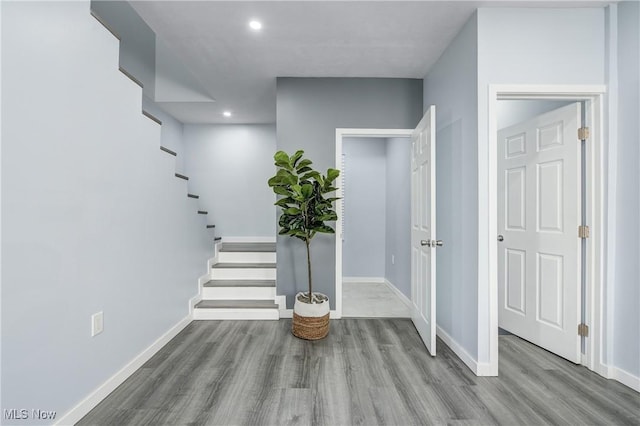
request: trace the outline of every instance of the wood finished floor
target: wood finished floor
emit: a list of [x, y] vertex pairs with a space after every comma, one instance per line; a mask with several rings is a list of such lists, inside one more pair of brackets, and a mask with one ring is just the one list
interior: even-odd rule
[[583, 367], [574, 365], [514, 336], [500, 336], [500, 378], [477, 377], [439, 340], [436, 359], [429, 356], [409, 319], [344, 319], [331, 322], [330, 336], [322, 341], [310, 342], [297, 339], [290, 334], [290, 320], [270, 321], [197, 321], [192, 323], [86, 416], [81, 420], [80, 425], [405, 425], [453, 424], [486, 425], [598, 424], [607, 425], [640, 425], [640, 394], [614, 381], [604, 379]]

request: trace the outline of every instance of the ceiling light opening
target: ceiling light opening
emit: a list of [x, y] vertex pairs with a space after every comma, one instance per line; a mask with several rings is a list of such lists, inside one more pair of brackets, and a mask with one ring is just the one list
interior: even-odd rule
[[225, 117], [231, 117], [231, 115], [232, 115], [230, 111], [224, 111], [223, 114]]
[[252, 30], [258, 31], [262, 29], [262, 23], [256, 20], [253, 20], [249, 22], [249, 25]]

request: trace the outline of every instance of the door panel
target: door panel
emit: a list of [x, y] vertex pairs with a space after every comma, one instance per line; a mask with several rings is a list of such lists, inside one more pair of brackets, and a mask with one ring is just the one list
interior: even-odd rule
[[506, 330], [570, 360], [577, 363], [580, 359], [580, 339], [577, 333], [577, 327], [580, 321], [580, 240], [577, 233], [581, 212], [580, 167], [580, 145], [577, 135], [581, 115], [580, 104], [575, 103], [541, 115], [498, 132], [498, 231], [504, 238], [498, 245], [499, 295], [499, 326]]
[[412, 134], [412, 151], [411, 170], [412, 194], [411, 225], [412, 263], [411, 267], [412, 277], [412, 320], [432, 357], [436, 355], [436, 321], [435, 290], [436, 286], [435, 253], [435, 246], [430, 243], [436, 239], [435, 228], [435, 127], [435, 106], [431, 106]]

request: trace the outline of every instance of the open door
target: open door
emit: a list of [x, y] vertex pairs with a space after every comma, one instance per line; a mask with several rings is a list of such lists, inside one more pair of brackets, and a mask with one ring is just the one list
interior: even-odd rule
[[427, 349], [432, 356], [436, 355], [436, 248], [443, 243], [436, 240], [436, 222], [435, 218], [436, 206], [435, 139], [435, 106], [431, 105], [412, 134], [411, 189], [412, 208], [411, 215], [411, 279], [412, 320]]
[[504, 329], [575, 363], [580, 362], [580, 338], [577, 331], [581, 316], [580, 303], [581, 266], [580, 262], [581, 244], [578, 228], [581, 222], [580, 149], [578, 134], [581, 118], [581, 104], [574, 103], [498, 131], [498, 254], [499, 326]]

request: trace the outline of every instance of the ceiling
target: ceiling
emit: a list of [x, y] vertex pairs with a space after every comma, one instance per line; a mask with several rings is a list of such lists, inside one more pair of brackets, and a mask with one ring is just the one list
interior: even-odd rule
[[[423, 78], [464, 24], [478, 7], [513, 6], [570, 7], [600, 4], [604, 2], [574, 1], [539, 2], [533, 1], [488, 2], [451, 1], [225, 1], [130, 1], [132, 6], [191, 75], [202, 92], [201, 101], [175, 102], [165, 98], [160, 106], [183, 123], [274, 123], [276, 118], [276, 77], [366, 77]], [[262, 31], [250, 31], [248, 24], [251, 19], [262, 21]], [[232, 117], [223, 117], [224, 110], [232, 111]]]

